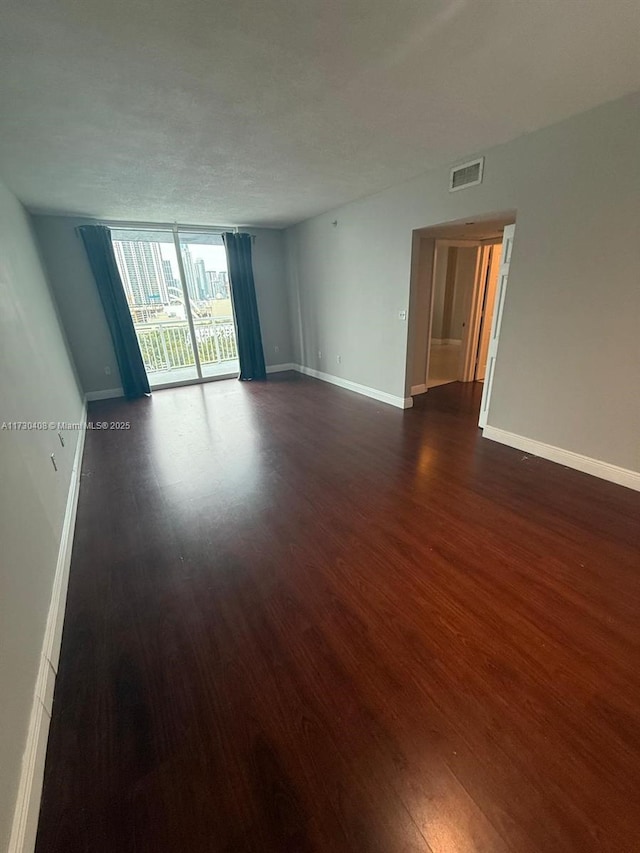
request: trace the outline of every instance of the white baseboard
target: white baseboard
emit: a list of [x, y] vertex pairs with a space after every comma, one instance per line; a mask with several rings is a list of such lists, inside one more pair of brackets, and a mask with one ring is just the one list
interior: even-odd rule
[[357, 383], [301, 365], [295, 364], [294, 369], [304, 374], [321, 380], [374, 399], [401, 409], [411, 408], [413, 405], [413, 401], [411, 397], [403, 398]]
[[577, 470], [635, 490], [640, 491], [640, 472], [630, 470], [526, 437], [487, 425], [483, 431], [483, 437], [515, 448]]
[[[32, 853], [35, 845], [43, 781], [47, 742], [52, 709], [53, 695], [59, 659], [68, 583], [79, 491], [81, 469], [86, 431], [80, 429], [76, 447], [55, 574], [30, 718], [10, 839], [8, 853]], [[82, 421], [86, 421], [86, 402], [82, 414]]]
[[427, 385], [425, 383], [411, 386], [411, 395], [414, 396], [426, 393], [427, 389]]
[[288, 371], [292, 371], [296, 369], [296, 365], [292, 363], [282, 363], [284, 364], [268, 365], [266, 366], [266, 370], [267, 374]]
[[108, 389], [99, 391], [93, 391], [85, 393], [85, 400], [88, 402], [123, 397], [124, 395], [123, 389], [121, 388]]

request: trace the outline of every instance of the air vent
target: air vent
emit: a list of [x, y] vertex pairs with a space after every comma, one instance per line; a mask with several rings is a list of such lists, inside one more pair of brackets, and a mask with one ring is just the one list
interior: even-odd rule
[[449, 191], [451, 192], [482, 183], [483, 173], [484, 157], [479, 159], [467, 162], [451, 168]]

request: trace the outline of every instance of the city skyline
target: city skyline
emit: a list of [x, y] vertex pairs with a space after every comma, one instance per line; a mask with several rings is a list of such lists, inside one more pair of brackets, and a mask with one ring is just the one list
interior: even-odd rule
[[[128, 302], [132, 305], [163, 305], [183, 301], [179, 268], [174, 243], [137, 239], [113, 239], [113, 246]], [[193, 244], [181, 243], [181, 253], [187, 291], [190, 301], [204, 301], [208, 299], [229, 297], [228, 275], [226, 265], [226, 254], [223, 246], [204, 244], [197, 244], [198, 256], [192, 255], [191, 249]]]

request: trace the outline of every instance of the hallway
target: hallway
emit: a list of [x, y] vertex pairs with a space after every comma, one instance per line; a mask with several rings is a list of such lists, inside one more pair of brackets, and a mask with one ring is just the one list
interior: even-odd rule
[[432, 343], [430, 349], [429, 372], [427, 388], [432, 388], [458, 380], [460, 369], [461, 343]]
[[430, 391], [405, 412], [298, 374], [278, 374], [265, 383], [224, 382], [166, 390], [132, 403], [116, 400], [90, 404], [90, 420], [131, 422], [128, 431], [88, 431], [63, 643], [53, 711], [37, 850], [41, 853], [409, 853], [590, 853], [627, 850], [640, 835], [637, 705], [640, 701], [638, 528], [639, 494], [481, 438], [476, 425], [481, 385], [455, 383]]

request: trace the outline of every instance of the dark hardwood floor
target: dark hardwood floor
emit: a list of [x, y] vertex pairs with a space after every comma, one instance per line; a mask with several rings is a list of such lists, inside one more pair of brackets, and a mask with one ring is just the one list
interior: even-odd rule
[[284, 375], [263, 384], [230, 381], [158, 392], [150, 400], [92, 403], [90, 420], [132, 422], [129, 431], [88, 432], [61, 660], [56, 688], [38, 840], [38, 853], [242, 853], [246, 851], [390, 853], [631, 852], [640, 850], [639, 494], [484, 440], [476, 427], [480, 389], [456, 384], [433, 389], [406, 413], [304, 377]]

